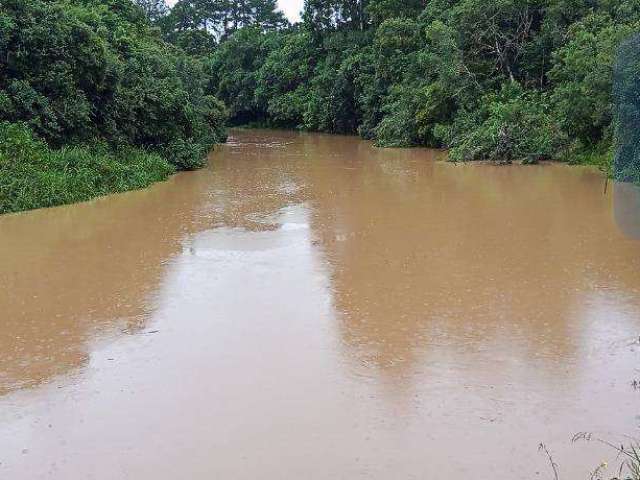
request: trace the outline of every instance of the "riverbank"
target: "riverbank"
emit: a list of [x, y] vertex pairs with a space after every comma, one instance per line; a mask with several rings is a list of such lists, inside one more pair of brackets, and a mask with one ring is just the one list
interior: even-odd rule
[[66, 147], [54, 150], [35, 137], [25, 125], [4, 123], [0, 127], [0, 214], [10, 213], [83, 201], [108, 194], [142, 188], [163, 180], [176, 171], [175, 167], [158, 154], [132, 147], [113, 150], [103, 145]]

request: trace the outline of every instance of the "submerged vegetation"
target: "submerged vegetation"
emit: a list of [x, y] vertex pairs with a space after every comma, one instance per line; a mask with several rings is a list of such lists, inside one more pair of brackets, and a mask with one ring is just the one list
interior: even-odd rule
[[[6, 159], [0, 164], [3, 186], [0, 213], [55, 204], [142, 185], [167, 175], [157, 175], [161, 159], [177, 170], [200, 168], [211, 145], [223, 140], [227, 114], [232, 124], [254, 124], [337, 133], [357, 133], [383, 147], [427, 146], [449, 148], [451, 159], [537, 162], [543, 159], [596, 164], [610, 173], [616, 141], [625, 146], [626, 163], [617, 178], [640, 181], [635, 127], [620, 127], [620, 122], [637, 117], [640, 62], [616, 65], [616, 54], [633, 34], [640, 32], [640, 3], [627, 0], [305, 0], [301, 22], [291, 25], [277, 9], [275, 0], [180, 0], [170, 9], [163, 0], [0, 0], [0, 118], [4, 142], [11, 145], [10, 133], [30, 136], [49, 153], [27, 163], [33, 167], [17, 170]], [[32, 201], [16, 201], [22, 180], [37, 190], [45, 179], [32, 177], [9, 182], [16, 175], [31, 175], [56, 157], [52, 170], [60, 167], [62, 158], [68, 159], [63, 175], [76, 176], [81, 156], [97, 165], [104, 161], [136, 177], [112, 187], [106, 178], [99, 188], [87, 187], [82, 195], [34, 195]], [[614, 103], [613, 82], [615, 68], [625, 74]], [[140, 171], [153, 163], [153, 172]]]

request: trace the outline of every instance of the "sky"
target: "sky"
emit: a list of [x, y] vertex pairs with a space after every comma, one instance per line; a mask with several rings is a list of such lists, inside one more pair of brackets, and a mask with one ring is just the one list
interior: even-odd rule
[[290, 21], [293, 22], [300, 20], [300, 12], [303, 7], [303, 0], [278, 0], [279, 7], [285, 14]]
[[[300, 18], [300, 12], [303, 7], [303, 0], [278, 0], [279, 7], [284, 13], [291, 22], [297, 22]], [[167, 0], [166, 3], [171, 6], [176, 3], [177, 0]]]

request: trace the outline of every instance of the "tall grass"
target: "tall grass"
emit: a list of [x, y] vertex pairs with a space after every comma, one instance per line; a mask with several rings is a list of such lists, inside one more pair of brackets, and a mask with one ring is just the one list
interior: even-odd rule
[[1, 123], [0, 128], [0, 214], [82, 201], [113, 192], [119, 192], [146, 187], [152, 183], [166, 179], [176, 169], [159, 155], [135, 148], [111, 149], [103, 145], [88, 147], [81, 146], [65, 147], [57, 150], [51, 149], [42, 141], [34, 137], [30, 129], [21, 124]]
[[[637, 441], [632, 439], [628, 445], [621, 444], [617, 445], [613, 443], [595, 436], [591, 433], [587, 432], [580, 432], [573, 437], [572, 442], [581, 441], [595, 441], [609, 447], [617, 453], [617, 459], [619, 462], [617, 470], [611, 480], [640, 480], [640, 445]], [[597, 480], [605, 478], [603, 470], [608, 466], [605, 464], [601, 464], [592, 472], [590, 480]]]

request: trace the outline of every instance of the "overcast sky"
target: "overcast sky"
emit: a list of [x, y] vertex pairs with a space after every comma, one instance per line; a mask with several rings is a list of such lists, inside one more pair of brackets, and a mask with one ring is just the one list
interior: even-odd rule
[[[300, 20], [300, 12], [303, 6], [303, 0], [278, 0], [278, 4], [280, 8], [291, 22], [294, 22]], [[166, 0], [166, 3], [171, 6], [176, 3], [177, 0]]]

